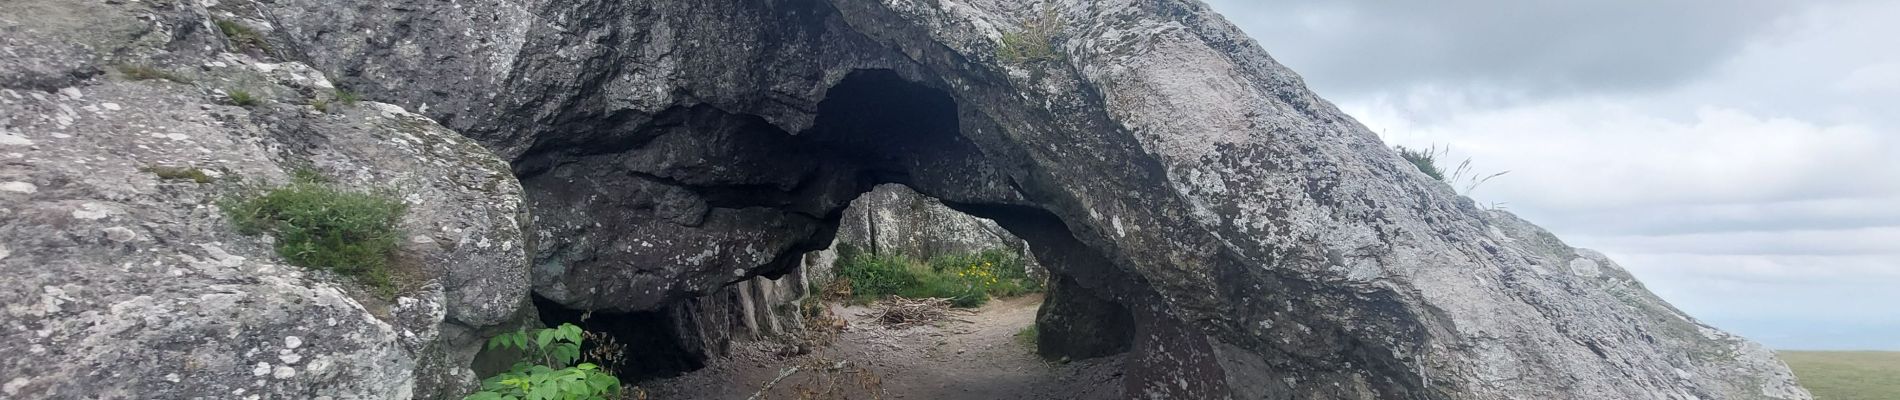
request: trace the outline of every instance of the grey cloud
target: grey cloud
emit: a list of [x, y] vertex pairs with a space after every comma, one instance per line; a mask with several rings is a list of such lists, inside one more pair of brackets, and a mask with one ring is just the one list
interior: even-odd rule
[[1733, 232], [1794, 231], [1828, 230], [1837, 231], [1881, 227], [1900, 227], [1900, 209], [1891, 205], [1900, 204], [1900, 197], [1866, 197], [1807, 201], [1700, 205], [1651, 205], [1597, 209], [1519, 210], [1521, 214], [1559, 231], [1581, 235], [1644, 235], [1649, 236]]
[[1426, 2], [1271, 0], [1209, 0], [1221, 12], [1251, 34], [1281, 62], [1302, 73], [1322, 94], [1352, 96], [1405, 89], [1423, 84], [1486, 89], [1529, 96], [1659, 89], [1675, 86], [1704, 73], [1740, 50], [1753, 36], [1774, 30], [1775, 20], [1813, 2], [1762, 0], [1648, 0], [1560, 1], [1459, 0]]

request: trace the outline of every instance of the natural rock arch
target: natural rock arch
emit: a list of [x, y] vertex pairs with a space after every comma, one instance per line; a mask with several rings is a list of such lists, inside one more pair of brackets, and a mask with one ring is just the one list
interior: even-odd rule
[[[633, 310], [671, 307], [745, 277], [785, 272], [799, 253], [823, 246], [832, 213], [872, 183], [897, 181], [975, 215], [991, 217], [1030, 241], [1050, 269], [1100, 297], [1128, 306], [1135, 324], [1130, 395], [1192, 398], [1335, 397], [1431, 398], [1673, 394], [1790, 397], [1786, 372], [1756, 346], [1701, 328], [1648, 295], [1618, 299], [1634, 281], [1552, 274], [1544, 266], [1590, 257], [1531, 230], [1512, 230], [1515, 218], [1482, 210], [1408, 168], [1363, 127], [1305, 89], [1299, 79], [1203, 5], [1185, 1], [1122, 1], [1037, 7], [1012, 3], [842, 0], [751, 3], [555, 2], [526, 13], [562, 22], [559, 32], [511, 37], [513, 64], [454, 64], [477, 81], [380, 81], [358, 72], [343, 77], [416, 107], [439, 100], [445, 121], [514, 159], [537, 215], [536, 292], [572, 307]], [[401, 71], [410, 54], [363, 53], [297, 32], [336, 31], [298, 18], [290, 35], [312, 45], [314, 62], [337, 71]], [[1051, 8], [1064, 20], [1056, 60], [1024, 63], [1003, 58], [999, 36], [1042, 16]], [[906, 136], [864, 134], [879, 124], [935, 121], [943, 117], [890, 118], [920, 104], [906, 90], [954, 103], [955, 129], [924, 129]], [[412, 39], [452, 45], [469, 39], [411, 32]], [[442, 93], [492, 93], [488, 106]], [[1715, 358], [1684, 354], [1688, 347], [1728, 348]], [[746, 46], [710, 46], [735, 39]]]
[[[73, 385], [87, 370], [57, 361], [115, 359], [122, 347], [49, 347], [67, 356], [29, 356], [0, 367], [11, 373], [56, 365], [55, 379], [12, 378], [7, 391], [46, 396], [110, 391], [221, 396], [254, 385], [261, 396], [454, 396], [474, 378], [462, 373], [482, 335], [510, 328], [508, 318], [534, 293], [566, 308], [675, 314], [672, 324], [724, 324], [716, 293], [740, 281], [787, 272], [803, 252], [825, 246], [840, 207], [875, 183], [899, 182], [973, 215], [989, 217], [1029, 241], [1058, 281], [1048, 320], [1080, 325], [1131, 326], [1127, 395], [1156, 398], [1805, 398], [1785, 367], [1759, 346], [1700, 324], [1654, 297], [1602, 255], [1577, 249], [1506, 213], [1482, 210], [1398, 159], [1372, 133], [1305, 88], [1300, 79], [1204, 5], [1191, 0], [1017, 1], [986, 0], [466, 1], [392, 3], [302, 0], [146, 4], [31, 1], [17, 8], [48, 17], [0, 21], [24, 51], [0, 61], [8, 115], [26, 115], [0, 145], [29, 148], [33, 158], [113, 160], [108, 174], [10, 163], [7, 197], [31, 200], [26, 220], [84, 228], [75, 233], [8, 224], [8, 266], [53, 265], [0, 293], [13, 303], [42, 305], [11, 312], [49, 330], [7, 330], [15, 347], [59, 333], [97, 344], [119, 331], [88, 332], [92, 326], [133, 326], [140, 310], [229, 311], [273, 334], [320, 325], [251, 302], [203, 302], [229, 288], [241, 295], [302, 299], [332, 320], [361, 322], [353, 339], [310, 344], [205, 320], [149, 332], [132, 343], [205, 342], [183, 347], [218, 362], [203, 371], [134, 370], [100, 388]], [[280, 179], [293, 161], [266, 149], [281, 143], [356, 183], [423, 181], [416, 199], [441, 201], [405, 222], [422, 235], [409, 241], [441, 271], [385, 322], [324, 280], [274, 268], [263, 245], [222, 228], [183, 224], [196, 201], [213, 193], [133, 174], [135, 164], [180, 161], [172, 152], [206, 151], [154, 140], [121, 121], [164, 113], [151, 121], [235, 121], [177, 126], [243, 159], [194, 162], [233, 164], [254, 177]], [[228, 86], [107, 80], [104, 70], [120, 57], [152, 62], [224, 85], [253, 85], [267, 101], [254, 109], [222, 104]], [[133, 250], [121, 242], [149, 234], [188, 239], [152, 241], [196, 275], [115, 267]], [[1061, 21], [1044, 59], [1002, 57], [1026, 42], [1001, 39], [1048, 17]], [[339, 100], [330, 80], [385, 102], [330, 115], [300, 102]], [[273, 357], [268, 351], [316, 348], [350, 367], [328, 370]], [[241, 41], [218, 34], [213, 18], [259, 30]], [[497, 158], [519, 176], [533, 222], [519, 218], [519, 195]], [[683, 351], [721, 346], [715, 337], [694, 339]], [[226, 241], [239, 253], [184, 245]], [[162, 349], [123, 359], [166, 359]], [[84, 143], [125, 147], [119, 155]], [[159, 198], [131, 208], [122, 199]], [[264, 63], [253, 56], [308, 63]], [[76, 274], [110, 285], [82, 285]], [[1595, 272], [1562, 267], [1593, 263]]]

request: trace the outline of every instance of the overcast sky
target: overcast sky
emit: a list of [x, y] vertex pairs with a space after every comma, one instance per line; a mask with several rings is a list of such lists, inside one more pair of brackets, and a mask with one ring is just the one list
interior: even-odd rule
[[1781, 349], [1900, 349], [1900, 22], [1900, 1], [1665, 0], [1389, 2], [1385, 1], [1207, 0], [1261, 43], [1278, 61], [1300, 72], [1311, 87], [1396, 145], [1450, 147], [1454, 159], [1470, 158], [1479, 172], [1511, 171], [1471, 194], [1481, 203], [1497, 203], [1555, 232], [1575, 246], [1599, 249], [1617, 260], [1665, 299], [1704, 321]]

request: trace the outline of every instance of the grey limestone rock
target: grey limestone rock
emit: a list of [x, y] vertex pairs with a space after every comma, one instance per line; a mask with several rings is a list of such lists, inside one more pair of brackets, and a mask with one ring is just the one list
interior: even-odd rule
[[[0, 295], [9, 305], [6, 350], [61, 352], [0, 366], [9, 393], [265, 393], [284, 396], [328, 390], [378, 397], [439, 396], [444, 385], [410, 383], [462, 363], [417, 364], [434, 326], [472, 331], [508, 321], [527, 283], [513, 256], [532, 264], [532, 291], [563, 308], [625, 312], [673, 311], [672, 321], [715, 321], [732, 307], [713, 296], [744, 282], [793, 274], [804, 254], [832, 243], [848, 202], [880, 184], [897, 183], [1002, 227], [1028, 243], [1041, 265], [1064, 284], [1126, 309], [1131, 328], [1124, 394], [1141, 398], [1670, 398], [1807, 399], [1785, 367], [1757, 345], [1696, 323], [1651, 295], [1600, 254], [1573, 249], [1514, 217], [1483, 210], [1418, 172], [1204, 4], [1191, 0], [1016, 1], [978, 0], [591, 1], [583, 0], [412, 2], [286, 0], [221, 2], [211, 8], [171, 2], [84, 3], [20, 0], [1, 5], [0, 83], [6, 116], [0, 155], [20, 154], [0, 169], [8, 204], [1, 263], [27, 274], [8, 280]], [[278, 266], [255, 239], [233, 236], [204, 202], [209, 192], [134, 174], [136, 164], [186, 159], [278, 180], [291, 153], [355, 183], [412, 181], [435, 189], [413, 193], [419, 202], [464, 206], [418, 212], [406, 224], [444, 252], [438, 290], [399, 303], [385, 323], [319, 275]], [[240, 110], [217, 104], [205, 85], [113, 81], [106, 66], [121, 59], [148, 60], [198, 76], [234, 67], [256, 70], [267, 107]], [[276, 334], [335, 317], [335, 341], [300, 334], [304, 347], [327, 354], [328, 375], [247, 354], [280, 351]], [[327, 83], [292, 66], [305, 65], [379, 102], [340, 116], [319, 116], [286, 104]], [[202, 351], [210, 370], [179, 370], [189, 389], [165, 389], [170, 371], [103, 368], [139, 357], [170, 360]], [[235, 55], [208, 20], [238, 20], [268, 38], [268, 46]], [[450, 133], [398, 110], [411, 109], [488, 147], [520, 178], [523, 202], [506, 174]], [[82, 376], [93, 371], [124, 375], [107, 386], [79, 386], [36, 376]], [[1058, 314], [1083, 327], [1120, 313]], [[478, 195], [452, 187], [485, 179], [499, 192]], [[282, 57], [299, 65], [238, 62], [252, 56]], [[154, 351], [120, 353], [128, 336]], [[196, 311], [237, 313], [213, 320]]]
[[[397, 106], [371, 102], [343, 105], [322, 73], [305, 65], [243, 55], [212, 32], [215, 11], [182, 2], [81, 2], [24, 0], [0, 4], [0, 132], [0, 265], [8, 272], [0, 284], [0, 353], [0, 398], [442, 398], [460, 396], [475, 380], [467, 365], [485, 336], [520, 312], [528, 291], [525, 201], [507, 163], [468, 139]], [[409, 205], [400, 227], [407, 233], [400, 261], [407, 279], [393, 296], [376, 293], [338, 275], [286, 265], [264, 236], [241, 236], [220, 211], [221, 200], [262, 185], [283, 183], [298, 168], [314, 169], [348, 188], [384, 191]], [[260, 99], [249, 108], [230, 104], [229, 94], [242, 90]], [[160, 168], [197, 171], [202, 179], [157, 174]], [[325, 112], [309, 104], [335, 101]]]

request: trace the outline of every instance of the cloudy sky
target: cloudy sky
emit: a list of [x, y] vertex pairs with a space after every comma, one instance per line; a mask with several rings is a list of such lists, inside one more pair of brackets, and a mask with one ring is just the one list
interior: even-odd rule
[[1478, 172], [1511, 171], [1471, 194], [1481, 203], [1496, 203], [1558, 233], [1573, 245], [1598, 249], [1617, 259], [1666, 300], [1710, 323], [1782, 349], [1900, 349], [1900, 22], [1900, 1], [1667, 0], [1390, 2], [1386, 1], [1206, 0], [1259, 41], [1277, 60], [1302, 73], [1310, 86], [1396, 145], [1449, 146], [1453, 159], [1470, 159]]

